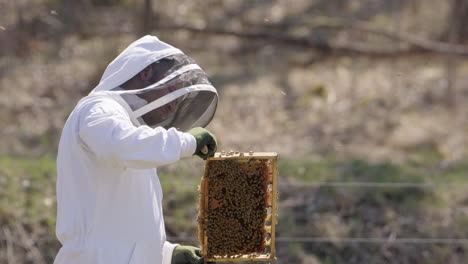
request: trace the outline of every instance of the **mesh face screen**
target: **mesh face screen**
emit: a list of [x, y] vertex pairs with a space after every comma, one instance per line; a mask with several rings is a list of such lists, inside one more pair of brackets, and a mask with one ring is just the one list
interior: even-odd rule
[[146, 125], [154, 128], [160, 126], [168, 129], [173, 127], [181, 131], [188, 131], [190, 128], [199, 126], [204, 127], [210, 122], [213, 117], [217, 107], [218, 97], [216, 90], [210, 83], [206, 74], [191, 58], [183, 54], [178, 54], [163, 58], [151, 64], [152, 68], [152, 77], [150, 81], [151, 84], [141, 89], [123, 91], [119, 86], [117, 88], [121, 97], [127, 104], [132, 111], [131, 116], [136, 119], [140, 125]]

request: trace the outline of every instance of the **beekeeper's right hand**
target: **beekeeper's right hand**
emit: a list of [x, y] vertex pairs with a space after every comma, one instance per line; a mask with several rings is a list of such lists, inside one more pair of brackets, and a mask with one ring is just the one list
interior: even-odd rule
[[203, 258], [202, 258], [200, 249], [196, 247], [191, 246], [187, 246], [179, 245], [174, 248], [171, 264], [203, 264]]
[[[215, 151], [216, 152], [217, 148], [217, 144], [216, 137], [212, 133], [205, 129], [201, 127], [197, 127], [187, 131], [195, 137], [197, 144], [196, 150], [194, 154], [205, 160], [206, 158], [214, 156]], [[207, 148], [204, 149], [205, 145]]]

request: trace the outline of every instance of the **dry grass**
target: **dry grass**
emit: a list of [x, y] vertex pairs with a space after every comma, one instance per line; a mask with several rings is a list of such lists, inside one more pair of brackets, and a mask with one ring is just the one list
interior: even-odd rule
[[[425, 145], [432, 146], [448, 160], [461, 159], [464, 155], [467, 121], [463, 118], [468, 109], [468, 105], [464, 103], [468, 89], [461, 81], [456, 82], [456, 105], [451, 105], [446, 95], [446, 81], [444, 61], [429, 58], [405, 59], [381, 61], [353, 58], [344, 58], [319, 62], [306, 68], [290, 67], [286, 73], [260, 75], [252, 81], [233, 83], [222, 87], [219, 111], [211, 127], [219, 136], [225, 150], [234, 149], [238, 150], [261, 149], [269, 151], [278, 151], [283, 155], [290, 156], [316, 153], [400, 161], [408, 160], [409, 149]], [[259, 64], [260, 71], [269, 66]], [[458, 74], [464, 76], [463, 66]]]

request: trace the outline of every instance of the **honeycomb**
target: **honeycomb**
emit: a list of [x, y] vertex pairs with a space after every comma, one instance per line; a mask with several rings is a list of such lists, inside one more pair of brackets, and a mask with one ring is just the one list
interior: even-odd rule
[[208, 160], [205, 167], [205, 173], [202, 182], [200, 205], [201, 209], [199, 220], [200, 224], [199, 235], [205, 259], [238, 258], [245, 256], [254, 257], [266, 251], [268, 247], [268, 239], [271, 234], [271, 225], [272, 187], [271, 183], [272, 163], [270, 159], [251, 158], [233, 158]]

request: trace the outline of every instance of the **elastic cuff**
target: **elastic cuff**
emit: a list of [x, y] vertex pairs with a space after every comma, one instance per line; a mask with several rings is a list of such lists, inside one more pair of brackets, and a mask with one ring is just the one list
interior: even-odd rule
[[176, 246], [180, 245], [178, 244], [173, 244], [167, 241], [166, 240], [163, 246], [163, 252], [162, 264], [171, 264], [173, 252]]
[[190, 157], [194, 155], [197, 145], [197, 144], [196, 140], [194, 136], [188, 133], [179, 132], [179, 133], [181, 140], [181, 158]]

